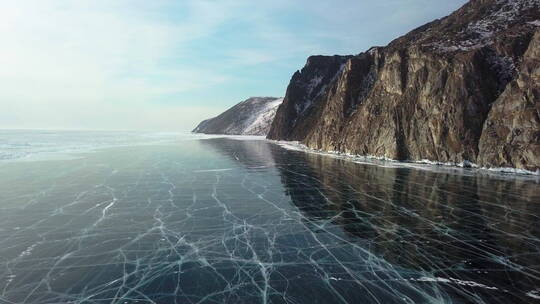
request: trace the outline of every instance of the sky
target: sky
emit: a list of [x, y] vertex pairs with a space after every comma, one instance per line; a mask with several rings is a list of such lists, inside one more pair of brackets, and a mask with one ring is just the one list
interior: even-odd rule
[[309, 55], [358, 54], [376, 45], [381, 46], [423, 24], [446, 15], [463, 5], [465, 0], [166, 0], [0, 0], [0, 129], [60, 129], [186, 131], [193, 129], [199, 121], [216, 115], [231, 106], [252, 96], [283, 97], [292, 74], [303, 67]]

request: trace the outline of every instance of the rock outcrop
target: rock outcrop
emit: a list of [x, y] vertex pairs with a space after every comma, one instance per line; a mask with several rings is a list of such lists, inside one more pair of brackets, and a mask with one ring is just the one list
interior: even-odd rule
[[200, 123], [192, 132], [196, 133], [213, 134], [240, 135], [267, 135], [279, 105], [283, 102], [283, 98], [267, 97], [252, 97], [238, 104], [216, 117], [211, 119], [206, 120]]
[[310, 57], [305, 67], [294, 75], [268, 135], [270, 139], [299, 141], [314, 149], [405, 160], [426, 160], [455, 163], [468, 161], [489, 167], [512, 167], [537, 171], [540, 167], [540, 119], [539, 66], [540, 0], [473, 0], [449, 16], [429, 23], [392, 42], [387, 47], [376, 47], [355, 56]]
[[537, 31], [524, 57], [518, 77], [506, 86], [505, 90], [493, 105], [484, 126], [484, 131], [481, 136], [478, 163], [483, 164], [498, 164], [498, 166], [514, 166], [533, 170], [539, 166], [538, 160], [540, 151], [540, 31]]

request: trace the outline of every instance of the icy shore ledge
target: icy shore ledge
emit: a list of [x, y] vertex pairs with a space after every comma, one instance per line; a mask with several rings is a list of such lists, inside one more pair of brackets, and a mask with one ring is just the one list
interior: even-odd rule
[[467, 161], [459, 163], [441, 162], [433, 161], [425, 159], [423, 160], [412, 160], [402, 161], [384, 157], [368, 155], [357, 155], [333, 151], [325, 151], [312, 149], [297, 141], [286, 141], [268, 140], [286, 149], [335, 157], [359, 163], [365, 164], [376, 165], [386, 167], [410, 167], [427, 170], [440, 169], [448, 170], [463, 169], [467, 169], [471, 172], [480, 173], [495, 174], [501, 176], [506, 176], [536, 178], [540, 183], [540, 170], [532, 171], [521, 169], [500, 167], [496, 168], [481, 167], [474, 163]]

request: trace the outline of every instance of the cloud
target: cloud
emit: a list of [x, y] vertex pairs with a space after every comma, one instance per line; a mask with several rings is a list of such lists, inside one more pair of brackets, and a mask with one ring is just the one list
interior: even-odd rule
[[[244, 93], [283, 96], [286, 83], [293, 71], [301, 67], [310, 54], [357, 53], [373, 44], [376, 39], [384, 40], [382, 32], [403, 30], [403, 15], [408, 19], [438, 17], [433, 10], [421, 9], [420, 4], [425, 7], [438, 7], [423, 0], [348, 1], [338, 0], [334, 2], [301, 0], [297, 1], [207, 0], [20, 0], [14, 1], [0, 0], [0, 84], [0, 127], [34, 127], [97, 128], [108, 127], [118, 129], [143, 128], [160, 128], [191, 129], [185, 126], [207, 117], [248, 96]], [[381, 16], [392, 22], [380, 22]], [[442, 5], [446, 0], [435, 0]]]
[[[0, 10], [5, 18], [0, 29], [0, 50], [0, 82], [3, 88], [0, 92], [0, 105], [4, 113], [8, 113], [20, 125], [33, 125], [32, 121], [50, 124], [52, 120], [57, 122], [70, 121], [70, 117], [93, 116], [98, 126], [111, 117], [108, 113], [120, 113], [131, 108], [152, 109], [151, 105], [157, 100], [198, 89], [205, 89], [227, 81], [227, 76], [182, 62], [182, 43], [209, 35], [223, 20], [215, 10], [208, 10], [209, 1], [191, 1], [184, 8], [188, 14], [186, 20], [179, 23], [162, 22], [158, 16], [146, 15], [146, 11], [161, 13], [160, 9], [168, 5], [169, 1], [144, 2], [140, 1], [22, 1], [1, 1]], [[179, 106], [193, 107], [188, 101], [179, 100]], [[166, 58], [179, 58], [173, 66], [166, 62]], [[7, 117], [0, 124], [7, 125]]]

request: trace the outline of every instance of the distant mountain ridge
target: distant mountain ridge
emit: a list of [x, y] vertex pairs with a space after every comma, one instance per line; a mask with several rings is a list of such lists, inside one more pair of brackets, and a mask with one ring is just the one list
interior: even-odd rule
[[196, 133], [213, 134], [238, 135], [258, 135], [263, 136], [267, 135], [271, 124], [275, 116], [278, 107], [283, 102], [283, 98], [269, 97], [253, 97], [239, 103], [218, 116], [201, 122], [192, 132]]
[[540, 0], [472, 0], [447, 17], [433, 21], [393, 41], [387, 47], [375, 47], [356, 56], [311, 56], [304, 68], [294, 74], [288, 87], [283, 104], [279, 108], [268, 135], [269, 139], [299, 141], [313, 149], [404, 160], [428, 160], [449, 163], [464, 163], [471, 162], [488, 167], [511, 167], [535, 171], [540, 169]]

